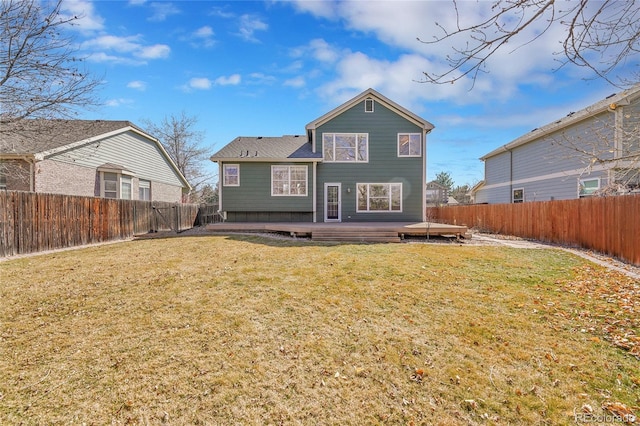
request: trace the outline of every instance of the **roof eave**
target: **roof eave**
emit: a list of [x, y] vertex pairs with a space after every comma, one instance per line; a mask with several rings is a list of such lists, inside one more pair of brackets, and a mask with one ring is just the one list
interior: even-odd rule
[[213, 162], [278, 162], [322, 162], [322, 158], [290, 158], [286, 157], [278, 158], [256, 157], [217, 157], [213, 156], [209, 158]]
[[526, 134], [500, 147], [481, 157], [480, 160], [485, 161], [489, 158], [508, 151], [545, 136], [549, 134], [563, 129], [606, 111], [611, 110], [613, 105], [618, 106], [628, 105], [632, 101], [640, 96], [640, 83], [634, 87], [618, 94], [612, 97], [606, 98], [577, 112], [574, 113], [568, 117], [563, 118]]

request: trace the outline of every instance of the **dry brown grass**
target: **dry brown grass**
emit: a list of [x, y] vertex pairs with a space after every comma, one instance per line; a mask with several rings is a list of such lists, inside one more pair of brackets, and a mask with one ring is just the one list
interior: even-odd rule
[[638, 411], [640, 379], [637, 359], [628, 351], [607, 341], [604, 319], [617, 315], [632, 334], [638, 335], [638, 308], [621, 309], [613, 302], [575, 288], [615, 285], [637, 288], [637, 284], [615, 273], [608, 273], [562, 251], [417, 244], [365, 245], [319, 245], [253, 237], [223, 237], [217, 236], [138, 241], [1, 262], [0, 268], [0, 424], [420, 424], [572, 424], [576, 413], [608, 414], [602, 407]]

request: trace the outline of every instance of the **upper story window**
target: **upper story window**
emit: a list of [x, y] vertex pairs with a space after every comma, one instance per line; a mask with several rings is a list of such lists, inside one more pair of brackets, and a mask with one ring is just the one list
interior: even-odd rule
[[518, 189], [513, 189], [512, 194], [512, 202], [515, 203], [523, 203], [524, 201], [524, 191], [523, 187]]
[[308, 181], [307, 176], [307, 166], [300, 166], [271, 166], [272, 184], [271, 196], [307, 196], [307, 190]]
[[224, 164], [224, 173], [223, 186], [240, 186], [240, 179], [239, 175], [240, 173], [239, 168], [239, 164]]
[[370, 98], [366, 99], [365, 100], [365, 112], [370, 113], [374, 112], [374, 100]]
[[420, 157], [422, 149], [422, 138], [420, 133], [398, 133], [398, 157]]
[[326, 162], [368, 162], [368, 133], [323, 133], [323, 160]]

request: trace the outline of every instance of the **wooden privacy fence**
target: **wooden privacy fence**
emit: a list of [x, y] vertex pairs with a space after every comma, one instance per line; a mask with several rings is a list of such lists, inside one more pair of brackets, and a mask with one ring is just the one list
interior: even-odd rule
[[452, 224], [463, 225], [480, 230], [561, 244], [578, 246], [611, 255], [640, 266], [640, 195], [630, 195], [611, 197], [594, 197], [572, 200], [485, 205], [452, 206], [427, 208], [427, 216], [432, 220]]
[[137, 234], [147, 233], [151, 231], [167, 230], [180, 231], [192, 228], [198, 211], [198, 205], [150, 201], [121, 200], [13, 191], [0, 191], [0, 257], [15, 255], [130, 238]]

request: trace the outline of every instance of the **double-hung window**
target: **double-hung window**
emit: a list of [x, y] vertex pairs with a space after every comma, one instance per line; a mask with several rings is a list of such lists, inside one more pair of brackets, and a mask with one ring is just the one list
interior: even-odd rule
[[358, 190], [357, 209], [358, 212], [402, 212], [402, 183], [360, 183], [356, 185]]
[[323, 160], [326, 162], [368, 162], [368, 133], [323, 133]]
[[151, 182], [147, 180], [144, 180], [140, 179], [139, 182], [138, 187], [139, 191], [139, 195], [138, 199], [144, 201], [150, 201], [151, 199]]
[[100, 196], [104, 198], [121, 199], [132, 199], [133, 191], [133, 174], [125, 169], [117, 169], [110, 167], [106, 167], [98, 169], [100, 176]]
[[420, 157], [422, 149], [422, 138], [420, 133], [398, 133], [398, 157]]
[[307, 174], [308, 166], [290, 165], [277, 166], [275, 164], [271, 169], [272, 188], [271, 193], [272, 196], [306, 196], [308, 183]]
[[224, 164], [224, 178], [223, 182], [224, 186], [240, 186], [240, 175], [239, 164]]

